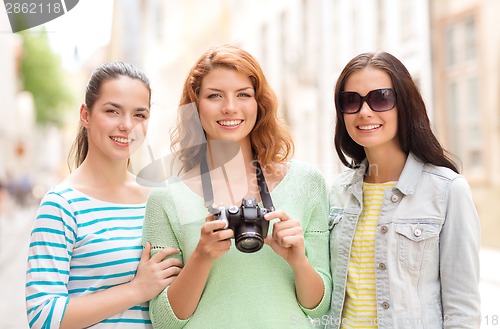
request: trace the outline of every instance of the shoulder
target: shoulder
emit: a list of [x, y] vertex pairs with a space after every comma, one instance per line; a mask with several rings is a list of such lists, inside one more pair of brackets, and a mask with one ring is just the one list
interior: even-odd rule
[[55, 185], [47, 191], [41, 200], [41, 205], [49, 203], [54, 203], [67, 206], [66, 205], [70, 204], [73, 200], [77, 198], [76, 191], [71, 188], [64, 185]]
[[466, 179], [463, 175], [457, 173], [447, 167], [437, 166], [430, 164], [425, 164], [423, 171], [423, 174], [432, 177], [432, 179], [437, 180], [443, 181], [449, 188], [454, 189], [469, 189], [469, 185]]
[[314, 199], [318, 197], [326, 196], [327, 191], [326, 182], [323, 174], [317, 167], [310, 163], [298, 160], [291, 160], [287, 181], [292, 190], [305, 194]]
[[336, 175], [333, 180], [332, 183], [332, 187], [333, 187], [337, 188], [344, 187], [353, 181], [354, 176], [359, 173], [358, 172], [358, 171], [354, 169], [348, 168], [342, 172]]
[[306, 177], [311, 179], [320, 180], [324, 181], [324, 176], [318, 168], [312, 164], [304, 161], [298, 160], [290, 160], [290, 166], [289, 173], [293, 176], [302, 177]]
[[37, 212], [37, 225], [43, 225], [39, 223], [46, 222], [39, 219], [55, 220], [65, 222], [71, 226], [76, 225], [76, 211], [79, 209], [75, 206], [82, 200], [82, 197], [78, 195], [77, 191], [63, 185], [56, 185], [49, 190], [43, 197], [40, 202]]
[[438, 178], [440, 178], [448, 180], [453, 180], [458, 178], [463, 177], [463, 176], [446, 167], [438, 166], [431, 164], [427, 163], [424, 165], [423, 172], [426, 174], [435, 176]]
[[410, 152], [407, 159], [402, 175], [403, 177], [407, 173], [406, 178], [410, 180], [421, 175], [430, 179], [446, 181], [452, 181], [456, 179], [460, 179], [464, 177], [463, 176], [446, 167], [442, 166], [438, 166], [433, 164], [424, 162], [414, 154]]
[[152, 202], [158, 202], [163, 200], [163, 201], [167, 198], [169, 198], [171, 194], [170, 189], [169, 187], [154, 187], [150, 189], [147, 200], [148, 200], [148, 204]]
[[460, 199], [463, 198], [470, 198], [471, 194], [470, 185], [464, 176], [455, 172], [447, 167], [437, 166], [426, 163], [424, 166], [422, 173], [422, 178], [420, 183], [420, 187], [422, 192], [428, 193], [430, 187], [438, 190], [444, 198]]

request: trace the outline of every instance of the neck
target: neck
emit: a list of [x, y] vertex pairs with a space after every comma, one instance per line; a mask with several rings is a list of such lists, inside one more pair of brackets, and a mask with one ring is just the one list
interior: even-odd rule
[[365, 182], [374, 183], [381, 183], [400, 180], [399, 178], [406, 162], [407, 154], [400, 149], [388, 151], [386, 148], [382, 150], [366, 150], [368, 165], [364, 180]]
[[214, 200], [216, 204], [223, 204], [227, 205], [239, 203], [243, 197], [255, 197], [257, 200], [259, 196], [256, 178], [255, 164], [253, 162], [254, 158], [249, 144], [241, 144], [224, 141], [209, 141], [208, 145], [207, 160], [208, 165], [211, 175], [211, 180], [213, 188]]
[[131, 176], [127, 169], [127, 160], [119, 161], [106, 161], [105, 159], [94, 156], [90, 153], [89, 153], [83, 163], [78, 169], [85, 179], [88, 186], [105, 186], [109, 188], [115, 187], [119, 187], [128, 182]]
[[226, 170], [232, 171], [233, 170], [240, 172], [243, 167], [246, 168], [246, 173], [255, 172], [255, 167], [253, 164], [254, 157], [252, 153], [250, 143], [239, 143], [224, 141], [208, 141], [208, 150], [207, 159], [210, 170], [211, 169], [219, 168], [224, 166]]

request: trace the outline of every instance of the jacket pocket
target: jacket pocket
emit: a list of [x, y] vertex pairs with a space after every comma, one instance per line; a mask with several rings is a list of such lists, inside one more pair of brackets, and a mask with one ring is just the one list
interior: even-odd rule
[[419, 271], [423, 266], [429, 262], [439, 262], [439, 248], [438, 250], [439, 236], [442, 224], [437, 223], [399, 223], [395, 225], [395, 230], [397, 234], [399, 248], [398, 249], [400, 263], [401, 261], [402, 266]]

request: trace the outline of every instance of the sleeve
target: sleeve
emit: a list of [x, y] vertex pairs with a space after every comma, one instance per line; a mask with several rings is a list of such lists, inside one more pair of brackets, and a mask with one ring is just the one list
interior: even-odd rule
[[328, 197], [325, 180], [319, 171], [314, 170], [308, 179], [309, 185], [304, 191], [305, 207], [310, 210], [309, 213], [308, 223], [305, 229], [304, 234], [306, 253], [307, 258], [313, 267], [323, 279], [324, 287], [324, 292], [323, 297], [319, 304], [313, 309], [308, 309], [301, 306], [306, 315], [313, 319], [318, 319], [327, 313], [330, 306], [330, 301], [332, 290], [332, 282], [329, 264], [329, 241], [328, 218]]
[[26, 308], [30, 328], [59, 328], [69, 299], [67, 286], [69, 280], [71, 256], [77, 235], [77, 226], [76, 219], [64, 197], [50, 191], [41, 201], [31, 234], [27, 261], [26, 282]]
[[[143, 228], [143, 246], [147, 242], [151, 242], [151, 257], [160, 250], [166, 247], [173, 247], [181, 250], [174, 231], [170, 222], [170, 216], [175, 216], [170, 212], [175, 211], [175, 207], [168, 208], [170, 198], [170, 194], [167, 188], [160, 188], [151, 190], [147, 203]], [[170, 305], [167, 294], [168, 287], [149, 302], [149, 310], [152, 323], [155, 329], [170, 329], [183, 328], [190, 319], [182, 320], [177, 318], [174, 313]], [[182, 252], [174, 257], [182, 257]]]
[[474, 204], [469, 186], [464, 178], [460, 176], [450, 183], [445, 221], [440, 238], [440, 270], [442, 293], [443, 316], [444, 328], [479, 328], [481, 319], [480, 310], [479, 277], [480, 224], [478, 215]]

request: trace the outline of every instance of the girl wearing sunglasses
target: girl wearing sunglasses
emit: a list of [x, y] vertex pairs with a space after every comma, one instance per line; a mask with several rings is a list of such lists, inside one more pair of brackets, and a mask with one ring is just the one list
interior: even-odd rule
[[479, 221], [468, 184], [433, 134], [423, 99], [409, 72], [399, 60], [389, 53], [362, 53], [352, 59], [340, 74], [335, 89], [335, 102], [337, 118], [335, 133], [335, 147], [342, 163], [349, 168], [335, 180], [330, 196], [330, 229], [331, 269], [334, 288], [327, 328], [478, 328], [480, 323], [479, 270]]

